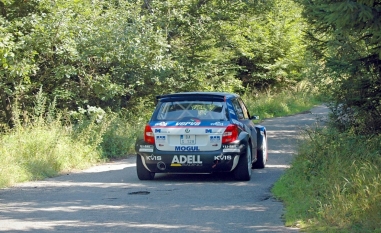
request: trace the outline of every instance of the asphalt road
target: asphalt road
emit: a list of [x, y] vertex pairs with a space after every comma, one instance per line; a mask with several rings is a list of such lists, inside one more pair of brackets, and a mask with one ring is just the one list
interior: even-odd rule
[[157, 174], [154, 181], [139, 181], [136, 175], [135, 157], [90, 168], [84, 171], [69, 174], [41, 181], [24, 183], [10, 188], [0, 190], [0, 232], [188, 232], [297, 232], [299, 230], [285, 227], [282, 221], [283, 205], [272, 197], [270, 190], [272, 186], [289, 165], [300, 137], [300, 131], [305, 128], [313, 126], [316, 121], [321, 121], [328, 111], [326, 107], [321, 106], [311, 110], [311, 113], [300, 114], [293, 116], [269, 119], [261, 123], [268, 128], [269, 160], [266, 168], [261, 170], [254, 170], [251, 181], [247, 182], [237, 182], [228, 174], [196, 175], [175, 175]]

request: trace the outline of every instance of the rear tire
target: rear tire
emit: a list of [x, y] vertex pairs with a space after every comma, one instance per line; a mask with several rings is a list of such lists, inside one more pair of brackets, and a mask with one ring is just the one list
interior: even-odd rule
[[252, 169], [251, 171], [252, 163], [251, 165], [252, 158], [251, 149], [250, 145], [247, 145], [246, 153], [240, 156], [237, 166], [233, 172], [234, 172], [234, 176], [236, 180], [243, 181], [248, 181], [251, 179]]
[[155, 173], [153, 172], [151, 172], [145, 168], [144, 164], [143, 166], [142, 157], [139, 155], [137, 155], [136, 160], [136, 167], [137, 175], [140, 180], [153, 180], [155, 175]]
[[265, 168], [267, 160], [268, 153], [267, 148], [267, 139], [266, 135], [263, 135], [262, 140], [261, 148], [257, 151], [257, 160], [254, 164], [253, 162], [253, 168], [256, 168], [261, 169]]

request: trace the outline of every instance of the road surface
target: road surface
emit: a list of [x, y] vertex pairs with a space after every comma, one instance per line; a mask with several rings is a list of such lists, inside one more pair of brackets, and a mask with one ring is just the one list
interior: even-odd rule
[[228, 174], [196, 175], [179, 175], [157, 174], [154, 181], [139, 181], [136, 175], [135, 155], [123, 160], [96, 166], [86, 170], [40, 181], [23, 183], [10, 188], [0, 190], [0, 232], [146, 232], [284, 232], [298, 232], [298, 229], [285, 227], [281, 217], [283, 212], [283, 204], [273, 198], [270, 191], [272, 186], [289, 166], [293, 156], [300, 137], [300, 131], [307, 127], [313, 127], [316, 121], [320, 121], [328, 111], [327, 107], [319, 106], [307, 113], [265, 120], [261, 124], [267, 126], [268, 134], [269, 160], [266, 168], [253, 170], [252, 180], [248, 182], [237, 182]]

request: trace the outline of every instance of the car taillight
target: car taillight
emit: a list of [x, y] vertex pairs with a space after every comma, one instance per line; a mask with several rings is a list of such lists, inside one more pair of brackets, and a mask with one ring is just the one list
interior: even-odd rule
[[154, 134], [150, 125], [146, 125], [145, 127], [144, 136], [144, 141], [147, 143], [151, 144], [155, 144], [155, 141]]
[[238, 126], [233, 124], [229, 124], [231, 125], [228, 125], [224, 132], [222, 136], [222, 143], [229, 143], [235, 141], [238, 137]]

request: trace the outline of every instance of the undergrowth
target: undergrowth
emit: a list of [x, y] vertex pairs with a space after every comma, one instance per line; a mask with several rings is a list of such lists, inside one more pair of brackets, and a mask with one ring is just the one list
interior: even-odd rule
[[381, 167], [380, 149], [381, 145], [381, 135], [370, 137], [360, 136], [350, 132], [341, 133], [329, 128], [306, 131], [306, 139], [300, 147], [291, 167], [276, 183], [272, 190], [276, 197], [284, 201], [286, 207], [285, 220], [287, 226], [298, 226], [309, 232], [381, 232], [381, 177], [380, 173]]
[[275, 92], [270, 90], [263, 92], [259, 93], [253, 92], [255, 91], [248, 92], [242, 97], [250, 113], [258, 116], [262, 119], [284, 116], [290, 115], [307, 111], [311, 109], [314, 106], [323, 102], [323, 98], [319, 95], [318, 90], [313, 87], [307, 82], [304, 81], [299, 83], [292, 88], [287, 89], [280, 92]]
[[47, 177], [52, 177], [64, 172], [85, 168], [100, 162], [115, 158], [125, 157], [133, 151], [136, 136], [139, 128], [142, 128], [138, 118], [132, 121], [115, 113], [107, 113], [103, 110], [99, 108], [89, 106], [85, 109], [80, 108], [76, 111], [65, 113], [57, 113], [53, 102], [48, 107], [42, 91], [36, 95], [36, 105], [34, 108], [33, 114], [25, 115], [20, 114], [20, 110], [16, 108], [13, 110], [15, 117], [15, 127], [6, 131], [0, 135], [0, 180], [0, 188], [10, 186], [16, 183], [27, 181], [43, 179]]

